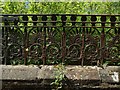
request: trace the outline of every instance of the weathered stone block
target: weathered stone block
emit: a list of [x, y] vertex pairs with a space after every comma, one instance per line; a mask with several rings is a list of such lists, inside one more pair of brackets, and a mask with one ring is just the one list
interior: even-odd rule
[[102, 82], [107, 83], [119, 83], [120, 81], [120, 67], [118, 66], [109, 66], [104, 69], [100, 68], [99, 67], [99, 72]]
[[19, 66], [15, 65], [17, 66], [7, 65], [2, 65], [2, 80], [35, 80], [36, 79], [37, 73], [39, 69], [39, 68], [35, 66], [31, 66], [17, 65]]

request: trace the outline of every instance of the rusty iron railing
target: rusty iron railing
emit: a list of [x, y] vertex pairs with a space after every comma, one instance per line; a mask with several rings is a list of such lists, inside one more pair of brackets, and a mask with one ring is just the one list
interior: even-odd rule
[[6, 14], [8, 15], [1, 15], [2, 19], [2, 42], [3, 46], [2, 48], [3, 64], [10, 64], [11, 60], [24, 61], [24, 65], [25, 64], [29, 63], [27, 62], [32, 60], [34, 61], [39, 63], [37, 64], [56, 64], [60, 62], [63, 62], [69, 64], [90, 65], [101, 65], [106, 62], [110, 62], [108, 63], [112, 65], [117, 65], [120, 61], [120, 15], [87, 15], [65, 14], [20, 14], [10, 15]]

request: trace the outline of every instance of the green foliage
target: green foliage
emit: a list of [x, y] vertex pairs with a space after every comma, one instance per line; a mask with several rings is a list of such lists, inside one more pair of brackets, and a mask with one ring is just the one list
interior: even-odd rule
[[36, 14], [43, 14], [47, 13], [52, 14], [52, 13], [56, 14], [61, 13], [68, 14], [72, 13], [71, 14], [75, 13], [73, 14], [120, 14], [120, 2], [31, 2], [29, 1], [26, 5], [26, 2], [4, 2], [0, 3], [1, 4], [2, 4], [1, 6], [3, 9], [2, 13], [9, 14], [16, 14], [14, 13], [19, 14], [23, 13]]
[[11, 65], [20, 65], [24, 64], [24, 60], [22, 59], [23, 60], [16, 59], [14, 60], [10, 60]]
[[18, 14], [22, 13], [26, 13], [27, 11], [27, 9], [25, 7], [25, 3], [23, 2], [2, 2], [2, 7], [1, 5], [2, 11], [2, 13], [5, 14], [17, 14], [20, 13]]
[[[27, 65], [41, 65], [42, 64], [42, 60], [34, 60], [30, 59], [28, 60], [27, 61]], [[10, 60], [11, 65], [23, 65], [24, 63], [24, 59], [21, 60], [17, 59], [13, 59], [15, 60]]]
[[62, 64], [57, 64], [59, 65], [55, 66], [55, 72], [54, 70], [55, 77], [55, 81], [50, 84], [53, 85], [54, 85], [56, 90], [58, 90], [62, 88], [63, 86], [63, 81], [65, 81], [65, 77], [64, 72], [65, 68], [63, 63], [60, 63]]

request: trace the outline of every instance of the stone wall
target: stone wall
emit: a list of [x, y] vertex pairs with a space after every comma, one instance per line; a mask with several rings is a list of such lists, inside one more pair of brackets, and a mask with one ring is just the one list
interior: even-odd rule
[[[76, 66], [72, 65], [72, 66], [69, 65], [64, 67], [62, 72], [64, 73], [65, 77], [64, 76], [65, 80], [63, 82], [64, 84], [62, 89], [60, 90], [78, 90], [82, 89], [83, 90], [88, 90], [92, 89], [98, 90], [101, 88], [107, 90], [120, 90], [120, 66], [109, 66], [105, 68], [103, 68], [95, 66]], [[10, 90], [8, 89], [17, 90], [51, 90], [56, 87], [53, 85], [49, 85], [53, 82], [54, 82], [56, 74], [54, 73], [58, 72], [56, 68], [57, 68], [57, 66], [49, 65], [51, 66], [43, 65], [40, 66], [32, 65], [27, 66], [23, 65], [18, 65], [14, 66], [10, 65], [2, 65], [0, 66], [2, 69], [2, 77], [0, 78], [2, 81], [2, 90]]]

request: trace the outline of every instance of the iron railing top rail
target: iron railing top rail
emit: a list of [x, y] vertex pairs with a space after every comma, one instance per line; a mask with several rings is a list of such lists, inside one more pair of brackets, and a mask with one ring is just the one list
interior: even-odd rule
[[0, 16], [25, 16], [23, 15], [27, 16], [26, 15], [31, 16], [35, 15], [40, 16], [48, 15], [47, 16], [55, 15], [59, 16], [64, 15], [69, 16], [73, 15], [78, 16], [120, 16], [120, 14], [1, 14]]
[[[6, 22], [7, 19], [7, 22], [24, 23], [32, 23], [36, 24], [32, 26], [32, 27], [77, 27], [75, 28], [79, 27], [77, 28], [81, 27], [85, 27], [90, 28], [88, 27], [99, 28], [120, 28], [119, 23], [120, 25], [119, 16], [120, 18], [120, 14], [110, 15], [112, 14], [104, 14], [100, 15], [100, 14], [91, 15], [85, 14], [87, 15], [79, 14], [3, 14], [2, 16], [1, 14], [3, 24], [5, 22]], [[57, 20], [57, 17], [61, 17], [61, 19], [59, 20]], [[12, 26], [6, 25], [3, 27], [10, 27]], [[24, 25], [24, 27], [31, 27], [31, 26], [27, 25], [27, 26]], [[36, 25], [39, 23], [43, 24], [45, 25]], [[43, 20], [39, 20], [38, 17], [42, 17], [41, 19]], [[68, 25], [64, 23], [68, 23], [73, 25]], [[33, 20], [28, 19], [30, 18], [29, 16], [33, 17], [31, 19]], [[47, 16], [50, 17], [52, 18], [50, 19], [48, 19]], [[80, 17], [79, 19], [81, 18], [81, 20], [79, 20], [78, 21], [78, 17]], [[66, 17], [69, 17], [70, 15], [70, 20]], [[88, 18], [88, 17], [91, 17], [89, 21]], [[57, 23], [61, 24], [62, 25], [57, 25]], [[19, 18], [19, 17], [23, 17], [24, 18]], [[100, 20], [97, 18], [100, 17]], [[109, 18], [109, 21], [106, 19]], [[15, 24], [14, 27], [16, 27]], [[19, 26], [19, 27], [23, 27], [21, 26]], [[50, 24], [52, 25], [47, 25]], [[18, 24], [17, 26], [18, 28]], [[80, 25], [81, 24], [83, 25]], [[85, 25], [86, 24], [88, 25]]]

